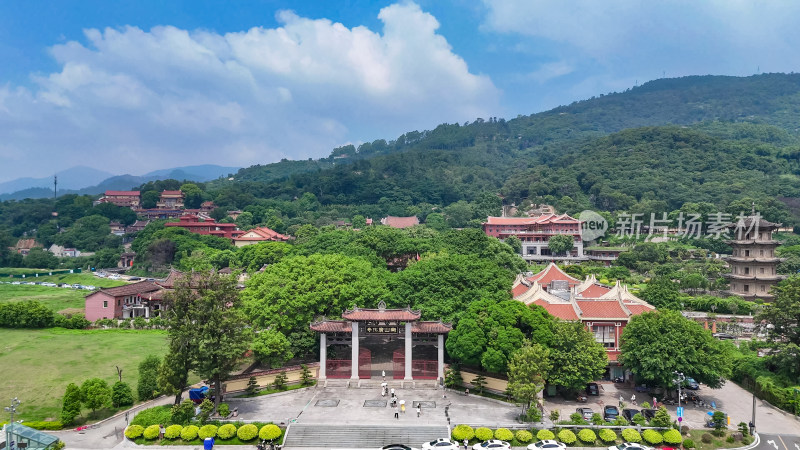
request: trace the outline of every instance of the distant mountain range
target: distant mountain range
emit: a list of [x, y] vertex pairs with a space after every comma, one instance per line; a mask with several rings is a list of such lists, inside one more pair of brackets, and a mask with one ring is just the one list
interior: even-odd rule
[[[169, 179], [186, 180], [200, 182], [209, 181], [238, 172], [239, 168], [214, 165], [198, 165], [156, 170], [139, 176], [126, 174], [122, 176], [83, 166], [76, 166], [57, 173], [59, 195], [72, 193], [93, 195], [102, 193], [107, 190], [128, 190], [135, 186], [151, 181]], [[53, 196], [53, 177], [37, 178], [26, 177], [0, 183], [0, 201], [9, 200], [21, 200], [27, 198], [44, 198]]]

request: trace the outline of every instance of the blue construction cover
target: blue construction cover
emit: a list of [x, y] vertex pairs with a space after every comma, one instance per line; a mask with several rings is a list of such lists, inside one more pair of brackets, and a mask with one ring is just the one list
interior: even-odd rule
[[201, 400], [205, 398], [205, 394], [208, 392], [209, 388], [205, 386], [201, 388], [190, 389], [189, 392], [189, 398], [192, 400]]

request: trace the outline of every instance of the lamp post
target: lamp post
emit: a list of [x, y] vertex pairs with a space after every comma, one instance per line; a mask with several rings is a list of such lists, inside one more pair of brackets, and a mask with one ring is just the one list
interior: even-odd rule
[[675, 371], [673, 375], [676, 375], [676, 381], [678, 388], [678, 408], [682, 407], [681, 406], [681, 390], [682, 384], [685, 379], [685, 377], [683, 373]]
[[10, 438], [10, 429], [14, 422], [14, 416], [16, 412], [16, 407], [21, 403], [16, 396], [15, 398], [11, 399], [11, 403], [9, 407], [5, 407], [4, 410], [10, 413], [10, 421], [6, 428], [6, 444], [7, 448], [11, 449], [12, 444]]

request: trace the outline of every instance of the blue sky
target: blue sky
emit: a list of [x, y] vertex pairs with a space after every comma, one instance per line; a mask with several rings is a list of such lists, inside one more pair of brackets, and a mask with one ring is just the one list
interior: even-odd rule
[[749, 75], [759, 72], [792, 72], [800, 65], [800, 1], [691, 0], [602, 0], [386, 1], [160, 1], [32, 0], [0, 2], [0, 161], [0, 181], [25, 176], [47, 176], [77, 164], [114, 172], [138, 174], [159, 168], [206, 163], [243, 166], [280, 160], [326, 156], [334, 146], [397, 136], [405, 131], [429, 129], [443, 122], [461, 122], [493, 116], [511, 118], [604, 93], [619, 91], [655, 78], [702, 74]]

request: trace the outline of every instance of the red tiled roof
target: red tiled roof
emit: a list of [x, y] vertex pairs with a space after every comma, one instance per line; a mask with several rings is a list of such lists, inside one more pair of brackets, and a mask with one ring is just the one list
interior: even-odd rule
[[551, 315], [562, 320], [575, 321], [580, 320], [571, 303], [550, 303], [543, 300], [535, 300], [533, 303], [544, 308]]
[[[236, 240], [247, 241], [253, 241], [276, 240], [285, 241], [290, 239], [290, 237], [279, 233], [267, 227], [259, 227], [248, 230], [245, 233], [244, 231], [242, 236], [236, 238]], [[251, 237], [243, 236], [249, 233], [254, 233], [258, 235], [257, 237]]]
[[582, 313], [583, 319], [590, 318], [628, 319], [628, 315], [617, 300], [575, 300]]
[[100, 291], [115, 297], [127, 296], [131, 295], [142, 294], [159, 290], [161, 288], [153, 282], [147, 281], [141, 281], [136, 283], [110, 288], [101, 288]]
[[452, 330], [452, 325], [439, 322], [416, 322], [412, 324], [411, 329], [412, 333], [432, 333], [443, 334], [447, 333]]
[[576, 286], [582, 282], [562, 271], [559, 267], [552, 263], [542, 271], [528, 278], [529, 281], [536, 281], [544, 287], [550, 284], [550, 282], [556, 280], [567, 281], [570, 287]]
[[488, 216], [486, 224], [494, 225], [528, 225], [554, 223], [565, 223], [576, 224], [581, 222], [579, 220], [565, 214], [561, 215], [551, 214], [545, 214], [545, 215], [533, 217], [496, 217]]
[[630, 311], [632, 315], [638, 315], [647, 312], [653, 311], [656, 309], [647, 305], [627, 303], [625, 305]]
[[355, 321], [417, 321], [422, 315], [418, 312], [412, 311], [408, 309], [389, 309], [385, 310], [375, 309], [357, 309], [345, 311], [341, 316], [345, 319]]
[[518, 284], [512, 288], [512, 297], [515, 298], [520, 295], [526, 292], [531, 288], [521, 283], [520, 283]]
[[174, 195], [178, 196], [182, 195], [182, 191], [178, 190], [166, 190], [162, 191], [161, 195]]
[[593, 284], [587, 288], [579, 293], [582, 297], [587, 298], [598, 298], [611, 290], [611, 288], [597, 284]]
[[349, 322], [341, 321], [322, 321], [318, 322], [315, 322], [310, 325], [311, 330], [323, 333], [332, 333], [337, 332], [350, 333], [352, 332], [351, 327]]
[[417, 216], [404, 217], [388, 216], [380, 220], [382, 224], [395, 228], [405, 228], [417, 225], [419, 224], [419, 220]]
[[122, 191], [109, 190], [105, 191], [105, 196], [133, 196], [137, 197], [140, 195], [140, 191]]

